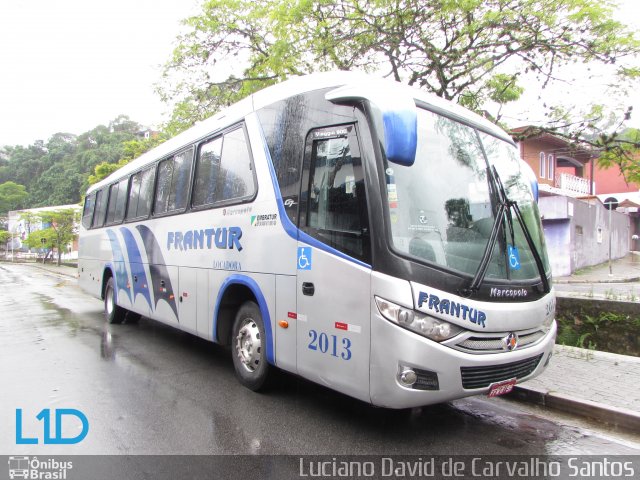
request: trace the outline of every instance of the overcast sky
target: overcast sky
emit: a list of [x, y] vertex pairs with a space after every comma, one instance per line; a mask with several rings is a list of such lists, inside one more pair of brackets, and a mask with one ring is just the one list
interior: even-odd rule
[[194, 12], [196, 0], [110, 0], [106, 1], [84, 0], [0, 0], [0, 145], [27, 145], [38, 139], [46, 140], [56, 132], [82, 133], [100, 124], [106, 124], [120, 114], [126, 114], [139, 123], [152, 125], [159, 122], [166, 109], [154, 92], [153, 85], [160, 77], [160, 66], [170, 58], [175, 40], [181, 28], [180, 21]]
[[[181, 30], [180, 21], [198, 11], [199, 0], [112, 0], [106, 1], [82, 0], [0, 0], [0, 145], [28, 145], [39, 139], [46, 141], [56, 132], [80, 134], [100, 124], [106, 124], [120, 114], [127, 114], [134, 120], [147, 126], [155, 126], [163, 120], [168, 108], [161, 103], [153, 88], [160, 78], [161, 65], [169, 59], [177, 36]], [[640, 2], [636, 0], [623, 0], [631, 7], [621, 17], [639, 24]], [[635, 105], [635, 117], [640, 127], [640, 92], [627, 100]], [[590, 98], [589, 89], [572, 86], [569, 90], [577, 97]], [[531, 102], [535, 102], [535, 92], [530, 92]], [[523, 120], [521, 108], [518, 117]]]

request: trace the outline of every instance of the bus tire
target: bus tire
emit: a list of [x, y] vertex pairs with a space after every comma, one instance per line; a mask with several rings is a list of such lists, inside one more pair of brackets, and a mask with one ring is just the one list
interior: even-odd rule
[[108, 324], [119, 324], [123, 322], [127, 311], [123, 308], [118, 306], [116, 302], [114, 283], [113, 277], [110, 277], [107, 282], [104, 296], [105, 314]]
[[252, 301], [246, 301], [239, 309], [235, 318], [232, 330], [231, 346], [233, 362], [236, 374], [241, 384], [253, 391], [257, 391], [265, 387], [270, 371], [270, 366], [267, 361], [266, 354], [266, 339], [263, 321], [258, 305]]

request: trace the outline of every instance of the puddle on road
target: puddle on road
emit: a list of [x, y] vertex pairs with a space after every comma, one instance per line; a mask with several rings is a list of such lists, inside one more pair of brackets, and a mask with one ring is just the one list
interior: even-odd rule
[[47, 317], [46, 324], [50, 326], [66, 326], [70, 336], [76, 336], [79, 330], [83, 329], [82, 323], [78, 320], [77, 315], [68, 309], [57, 306], [53, 300], [41, 294], [34, 294], [37, 296], [41, 304], [46, 311], [53, 314]]
[[112, 335], [109, 328], [108, 324], [105, 324], [105, 327], [102, 333], [101, 338], [100, 353], [102, 358], [109, 361], [114, 361], [116, 354], [116, 350]]
[[[526, 445], [543, 442], [547, 455], [598, 455], [602, 453], [615, 451], [622, 454], [638, 454], [640, 450], [640, 437], [610, 430], [603, 426], [551, 410], [520, 402], [510, 406], [510, 400], [498, 399], [489, 400], [483, 397], [472, 397], [454, 402], [455, 407], [466, 413], [489, 424], [501, 426], [509, 436], [496, 436], [494, 444], [513, 449], [515, 454]], [[487, 404], [487, 408], [478, 408], [477, 403]]]

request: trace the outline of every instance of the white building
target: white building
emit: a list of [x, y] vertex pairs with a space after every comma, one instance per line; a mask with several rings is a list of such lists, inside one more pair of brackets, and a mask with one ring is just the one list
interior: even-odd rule
[[[24, 218], [28, 214], [36, 214], [49, 211], [72, 209], [76, 210], [80, 212], [82, 207], [76, 203], [71, 205], [65, 205], [19, 210], [9, 212], [7, 226], [9, 232], [13, 234], [11, 239], [7, 244], [7, 252], [29, 252], [29, 248], [24, 243], [28, 236], [35, 231], [42, 230], [50, 227], [50, 225], [37, 220], [30, 221]], [[77, 259], [78, 254], [77, 240], [74, 240], [70, 246], [69, 253], [63, 253], [62, 260]], [[32, 249], [33, 253], [36, 250]]]

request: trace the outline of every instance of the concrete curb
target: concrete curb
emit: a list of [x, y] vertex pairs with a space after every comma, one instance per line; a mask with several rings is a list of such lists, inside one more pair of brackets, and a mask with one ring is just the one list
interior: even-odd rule
[[579, 416], [586, 417], [617, 428], [637, 433], [640, 429], [640, 413], [627, 409], [615, 407], [592, 401], [580, 399], [563, 394], [534, 388], [526, 386], [515, 386], [512, 392], [506, 397], [513, 399], [524, 401]]
[[69, 267], [61, 267], [59, 270], [57, 266], [48, 266], [50, 267], [40, 265], [33, 263], [19, 263], [19, 265], [25, 265], [30, 267], [34, 267], [47, 272], [65, 276], [71, 278], [76, 279], [78, 278], [77, 274], [77, 270]]
[[640, 282], [640, 277], [626, 277], [624, 278], [614, 278], [585, 279], [553, 279], [553, 283], [560, 284], [581, 284], [602, 283], [606, 284], [611, 283], [631, 283]]

